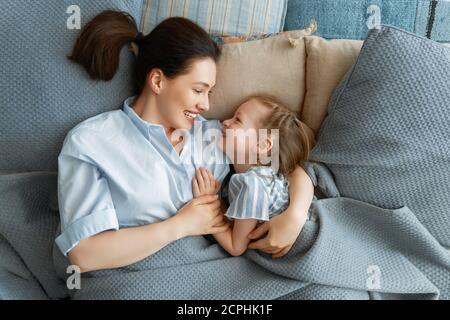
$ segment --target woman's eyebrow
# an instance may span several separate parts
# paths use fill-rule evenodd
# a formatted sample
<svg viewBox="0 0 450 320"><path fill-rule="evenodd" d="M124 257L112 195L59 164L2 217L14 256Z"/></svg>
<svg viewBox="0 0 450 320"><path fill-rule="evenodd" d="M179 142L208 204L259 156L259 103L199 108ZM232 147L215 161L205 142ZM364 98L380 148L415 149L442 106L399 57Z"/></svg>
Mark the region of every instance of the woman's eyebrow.
<svg viewBox="0 0 450 320"><path fill-rule="evenodd" d="M199 84L205 87L209 88L211 86L207 83L203 82L199 81L200 82L196 82L193 84ZM214 87L213 85L211 88Z"/></svg>

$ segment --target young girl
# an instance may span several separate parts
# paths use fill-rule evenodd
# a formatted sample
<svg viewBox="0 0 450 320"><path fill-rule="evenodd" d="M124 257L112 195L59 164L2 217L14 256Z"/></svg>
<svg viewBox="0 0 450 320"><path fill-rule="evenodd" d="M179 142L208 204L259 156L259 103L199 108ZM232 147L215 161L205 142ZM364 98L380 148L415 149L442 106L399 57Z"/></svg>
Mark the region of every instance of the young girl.
<svg viewBox="0 0 450 320"><path fill-rule="evenodd" d="M232 161L235 173L231 177L228 184L223 189L223 195L230 205L225 215L231 221L231 228L224 232L215 234L215 238L224 249L234 256L239 256L245 252L250 240L247 235L255 229L257 224L268 220L284 211L289 206L289 199L287 175L293 171L297 165L307 160L312 140L305 127L297 118L294 112L281 104L274 97L258 95L248 98L236 111L233 117L223 122L221 148ZM202 168L196 171L193 181L193 198L208 194L216 194L219 190L219 185L208 170ZM267 160L262 162L263 157Z"/></svg>

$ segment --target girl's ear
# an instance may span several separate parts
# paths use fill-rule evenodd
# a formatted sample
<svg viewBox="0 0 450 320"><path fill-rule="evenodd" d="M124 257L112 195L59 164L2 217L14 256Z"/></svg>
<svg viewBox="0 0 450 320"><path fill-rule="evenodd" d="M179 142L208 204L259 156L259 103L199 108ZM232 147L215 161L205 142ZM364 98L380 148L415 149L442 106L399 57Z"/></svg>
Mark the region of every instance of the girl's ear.
<svg viewBox="0 0 450 320"><path fill-rule="evenodd" d="M272 149L273 145L273 141L271 135L267 135L257 143L256 148L257 155L258 154L268 154Z"/></svg>

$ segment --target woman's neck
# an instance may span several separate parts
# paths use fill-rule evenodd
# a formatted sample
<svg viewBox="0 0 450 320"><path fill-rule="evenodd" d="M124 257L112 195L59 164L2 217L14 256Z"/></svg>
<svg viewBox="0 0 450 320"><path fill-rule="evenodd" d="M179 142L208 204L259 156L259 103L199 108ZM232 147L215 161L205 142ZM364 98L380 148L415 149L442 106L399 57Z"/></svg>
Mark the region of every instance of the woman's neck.
<svg viewBox="0 0 450 320"><path fill-rule="evenodd" d="M163 125L161 126L165 127L157 109L156 102L154 96L142 93L135 99L132 107L138 116L145 121L150 122L148 123Z"/></svg>
<svg viewBox="0 0 450 320"><path fill-rule="evenodd" d="M169 141L173 144L179 143L179 141L172 141L170 138L175 128L168 127L161 118L159 111L157 107L157 103L154 96L146 94L144 92L136 98L133 104L133 108L137 115L143 120L153 124L161 125L164 129L167 137Z"/></svg>

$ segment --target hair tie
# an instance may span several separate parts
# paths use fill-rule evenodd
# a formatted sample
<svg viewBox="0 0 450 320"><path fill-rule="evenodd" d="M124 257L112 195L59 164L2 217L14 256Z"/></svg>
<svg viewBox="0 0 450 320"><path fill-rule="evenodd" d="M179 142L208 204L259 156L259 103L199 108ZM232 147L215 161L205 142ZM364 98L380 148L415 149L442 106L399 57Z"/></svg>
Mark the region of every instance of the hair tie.
<svg viewBox="0 0 450 320"><path fill-rule="evenodd" d="M138 32L135 38L135 43L139 44L144 37L143 33L142 32Z"/></svg>

